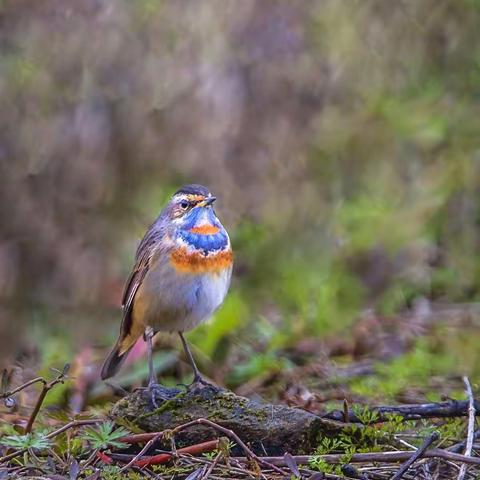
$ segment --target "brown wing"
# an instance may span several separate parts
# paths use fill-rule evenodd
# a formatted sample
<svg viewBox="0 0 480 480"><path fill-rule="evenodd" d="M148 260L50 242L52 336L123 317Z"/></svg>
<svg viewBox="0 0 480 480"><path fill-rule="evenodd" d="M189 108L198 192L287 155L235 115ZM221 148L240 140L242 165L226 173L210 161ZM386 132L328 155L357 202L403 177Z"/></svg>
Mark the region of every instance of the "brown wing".
<svg viewBox="0 0 480 480"><path fill-rule="evenodd" d="M135 297L138 290L150 268L150 262L159 245L159 242L164 234L161 231L149 229L138 248L136 255L136 261L132 271L126 282L122 300L123 312L123 316L120 336L120 340L129 335L132 327L132 317L131 313Z"/></svg>
<svg viewBox="0 0 480 480"><path fill-rule="evenodd" d="M101 379L111 378L119 369L126 358L128 353L143 332L143 325L134 325L132 312L135 296L145 277L149 270L152 259L155 253L160 246L163 233L161 229L155 229L151 227L148 231L137 250L135 265L127 281L124 292L122 301L123 309L123 315L119 338L105 361L101 371Z"/></svg>

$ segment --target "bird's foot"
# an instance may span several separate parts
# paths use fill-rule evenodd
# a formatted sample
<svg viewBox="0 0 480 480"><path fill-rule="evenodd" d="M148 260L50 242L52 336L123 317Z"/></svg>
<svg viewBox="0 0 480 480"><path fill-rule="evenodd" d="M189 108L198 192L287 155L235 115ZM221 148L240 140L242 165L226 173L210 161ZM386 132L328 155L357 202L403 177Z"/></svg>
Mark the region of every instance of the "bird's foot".
<svg viewBox="0 0 480 480"><path fill-rule="evenodd" d="M158 408L160 405L158 405L162 403L170 400L180 393L180 390L176 388L169 388L157 383L152 383L147 386L143 388L149 396L151 403L154 408Z"/></svg>
<svg viewBox="0 0 480 480"><path fill-rule="evenodd" d="M187 391L191 391L199 389L207 388L211 388L219 391L219 387L211 383L198 374L194 378L191 384L187 386Z"/></svg>
<svg viewBox="0 0 480 480"><path fill-rule="evenodd" d="M184 383L180 383L176 384L179 388L180 387L184 388L187 392L199 388L208 387L206 386L217 388L215 385L209 382L200 375L198 375L193 378L192 382L188 384Z"/></svg>

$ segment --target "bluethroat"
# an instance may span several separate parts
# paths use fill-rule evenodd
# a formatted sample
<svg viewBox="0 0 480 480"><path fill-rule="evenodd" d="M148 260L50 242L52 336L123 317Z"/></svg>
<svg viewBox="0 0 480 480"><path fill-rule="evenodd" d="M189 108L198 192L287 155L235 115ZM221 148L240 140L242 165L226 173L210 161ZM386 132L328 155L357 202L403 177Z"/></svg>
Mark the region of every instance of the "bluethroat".
<svg viewBox="0 0 480 480"><path fill-rule="evenodd" d="M123 317L118 340L104 363L101 373L102 380L115 375L138 339L143 335L147 345L149 372L148 384L154 404L156 395L161 397L166 391L157 383L152 360L152 338L158 332L178 332L188 361L193 369L194 377L192 385L205 382L198 369L183 333L192 329L209 318L223 302L230 284L233 262L233 256L228 234L216 215L212 205L216 199L204 186L192 184L184 186L177 191L146 233L137 250L134 267L126 283L122 301Z"/></svg>

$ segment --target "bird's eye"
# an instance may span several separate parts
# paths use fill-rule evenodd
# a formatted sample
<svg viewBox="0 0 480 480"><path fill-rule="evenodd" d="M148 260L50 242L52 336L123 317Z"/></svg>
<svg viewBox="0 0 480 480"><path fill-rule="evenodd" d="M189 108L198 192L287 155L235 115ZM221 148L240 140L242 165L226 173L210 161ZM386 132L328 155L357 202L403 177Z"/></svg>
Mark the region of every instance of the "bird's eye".
<svg viewBox="0 0 480 480"><path fill-rule="evenodd" d="M189 205L189 202L185 200L184 200L180 202L180 207L184 210L188 209Z"/></svg>

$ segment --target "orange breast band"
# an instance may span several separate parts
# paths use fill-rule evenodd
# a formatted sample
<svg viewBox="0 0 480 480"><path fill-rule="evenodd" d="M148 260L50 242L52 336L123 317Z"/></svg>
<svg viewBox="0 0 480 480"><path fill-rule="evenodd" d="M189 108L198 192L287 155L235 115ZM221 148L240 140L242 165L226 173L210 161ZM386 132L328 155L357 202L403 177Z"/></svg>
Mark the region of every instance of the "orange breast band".
<svg viewBox="0 0 480 480"><path fill-rule="evenodd" d="M207 225L203 225L189 229L189 233L190 232L194 234L205 235L212 235L218 233L220 229L214 225L206 224Z"/></svg>
<svg viewBox="0 0 480 480"><path fill-rule="evenodd" d="M205 256L201 253L197 252L189 253L186 248L182 247L174 250L171 255L171 265L178 271L184 273L196 274L207 273L217 273L231 266L233 261L233 254L231 250L223 251Z"/></svg>

